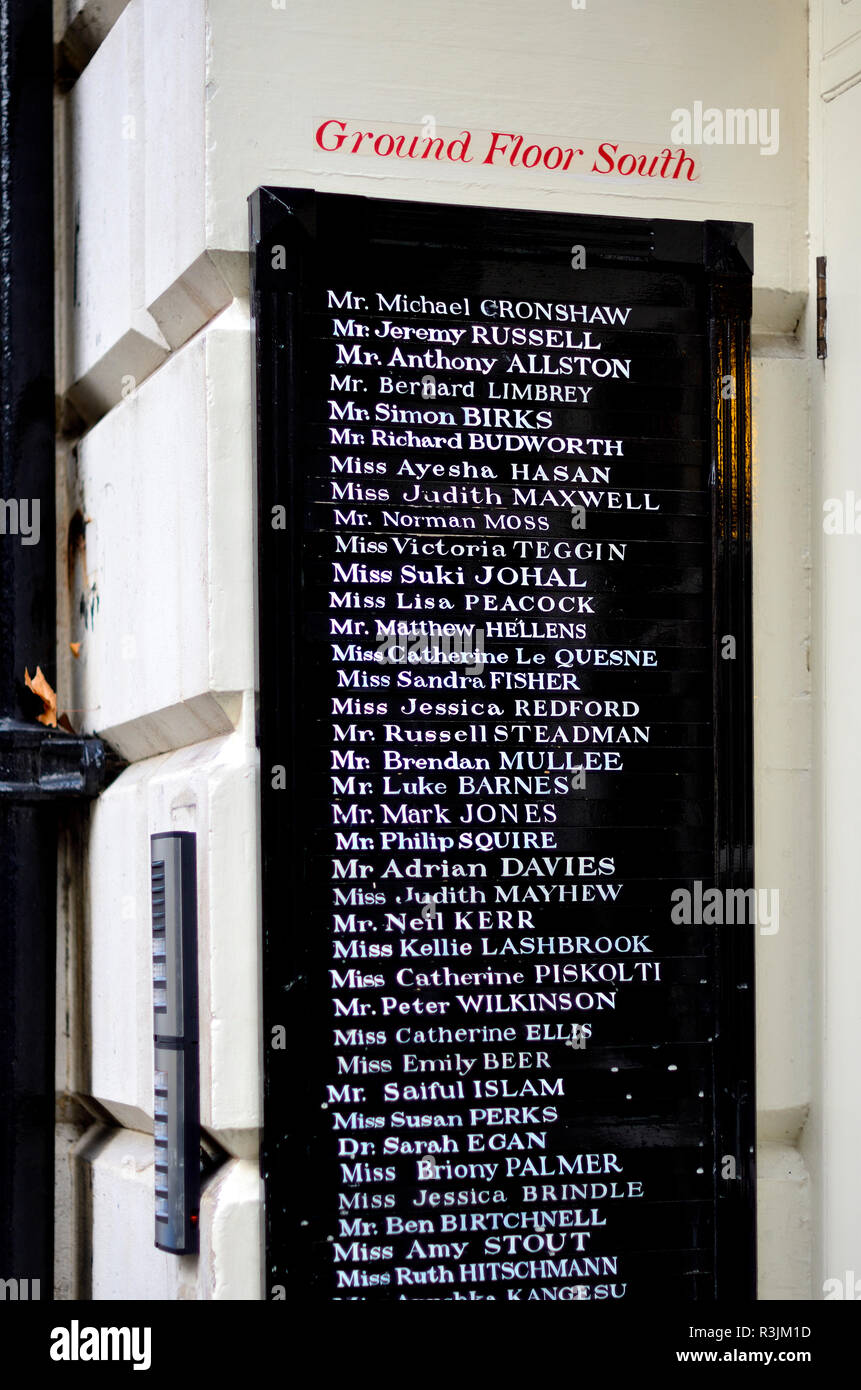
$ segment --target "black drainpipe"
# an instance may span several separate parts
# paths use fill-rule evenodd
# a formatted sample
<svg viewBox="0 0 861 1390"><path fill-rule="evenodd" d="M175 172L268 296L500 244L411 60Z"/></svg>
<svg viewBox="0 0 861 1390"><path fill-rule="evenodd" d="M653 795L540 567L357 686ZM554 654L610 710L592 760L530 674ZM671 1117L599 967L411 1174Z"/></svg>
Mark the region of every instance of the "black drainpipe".
<svg viewBox="0 0 861 1390"><path fill-rule="evenodd" d="M41 705L24 685L24 671L40 666L50 685L56 689L53 204L53 45L51 0L0 0L0 1279L28 1280L18 1296L51 1298L53 1282L54 1097L57 808L59 800L94 797L109 778L106 750L98 739L72 736L34 721ZM28 1282L39 1279L38 1293Z"/></svg>

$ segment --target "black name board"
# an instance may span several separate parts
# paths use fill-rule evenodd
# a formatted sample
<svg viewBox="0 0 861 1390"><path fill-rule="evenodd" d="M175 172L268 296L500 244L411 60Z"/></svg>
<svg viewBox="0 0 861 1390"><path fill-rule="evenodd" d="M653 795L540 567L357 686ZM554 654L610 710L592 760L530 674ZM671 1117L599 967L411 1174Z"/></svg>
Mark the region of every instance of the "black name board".
<svg viewBox="0 0 861 1390"><path fill-rule="evenodd" d="M266 187L252 197L258 436L267 1281L269 1298L634 1302L750 1297L753 1283L753 924L739 911L752 884L749 363L752 229L748 225L592 217L389 201Z"/></svg>

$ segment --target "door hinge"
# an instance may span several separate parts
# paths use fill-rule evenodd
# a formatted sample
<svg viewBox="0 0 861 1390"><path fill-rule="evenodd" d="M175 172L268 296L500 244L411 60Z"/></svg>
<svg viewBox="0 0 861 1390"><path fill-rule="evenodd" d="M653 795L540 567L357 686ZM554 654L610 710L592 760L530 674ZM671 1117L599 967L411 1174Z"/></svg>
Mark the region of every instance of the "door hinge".
<svg viewBox="0 0 861 1390"><path fill-rule="evenodd" d="M817 315L817 359L823 359L827 358L827 340L826 336L827 302L826 273L827 259L824 255L816 258L816 293Z"/></svg>

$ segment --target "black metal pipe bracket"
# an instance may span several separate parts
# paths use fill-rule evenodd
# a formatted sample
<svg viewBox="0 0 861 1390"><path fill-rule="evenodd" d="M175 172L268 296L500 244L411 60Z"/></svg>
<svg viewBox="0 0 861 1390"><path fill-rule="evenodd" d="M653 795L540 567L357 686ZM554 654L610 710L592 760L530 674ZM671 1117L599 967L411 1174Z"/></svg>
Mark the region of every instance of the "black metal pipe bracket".
<svg viewBox="0 0 861 1390"><path fill-rule="evenodd" d="M97 797L124 765L98 737L71 734L36 724L0 717L0 802L39 803L77 798L90 799Z"/></svg>

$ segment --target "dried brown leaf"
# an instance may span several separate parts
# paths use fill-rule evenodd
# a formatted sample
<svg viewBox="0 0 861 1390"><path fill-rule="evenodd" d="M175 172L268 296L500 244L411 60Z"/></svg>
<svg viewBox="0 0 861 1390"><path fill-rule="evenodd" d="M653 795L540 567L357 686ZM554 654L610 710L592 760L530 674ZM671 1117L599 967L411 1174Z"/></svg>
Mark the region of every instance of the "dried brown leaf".
<svg viewBox="0 0 861 1390"><path fill-rule="evenodd" d="M44 708L43 713L36 717L38 721L49 727L57 727L57 695L42 673L41 668L37 666L35 676L31 679L28 669L25 668L25 685L42 701Z"/></svg>

